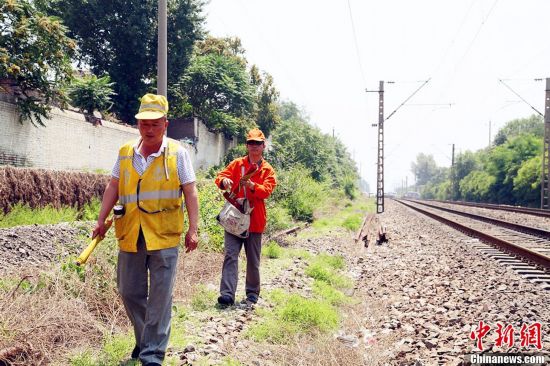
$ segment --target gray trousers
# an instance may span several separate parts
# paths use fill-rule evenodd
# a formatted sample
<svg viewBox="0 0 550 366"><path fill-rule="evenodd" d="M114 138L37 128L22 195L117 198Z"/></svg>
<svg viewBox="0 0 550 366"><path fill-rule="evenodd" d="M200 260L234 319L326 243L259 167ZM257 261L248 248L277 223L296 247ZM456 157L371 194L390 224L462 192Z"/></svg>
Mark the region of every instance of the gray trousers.
<svg viewBox="0 0 550 366"><path fill-rule="evenodd" d="M153 251L147 251L144 238L141 229L138 241L138 253L133 253L120 251L118 256L117 281L118 289L123 301L127 314L133 325L136 343L141 349L139 357L144 364L150 362L162 363L168 343L170 331L172 296L177 265L178 247Z"/></svg>
<svg viewBox="0 0 550 366"><path fill-rule="evenodd" d="M238 281L238 259L241 248L244 245L245 252L247 260L247 265L245 287L246 294L254 294L258 296L260 292L260 274L259 270L261 253L261 243L262 233L250 233L248 238L244 239L231 234L225 231L224 243L225 247L225 256L222 271L222 275L220 287L220 294L228 296L234 300Z"/></svg>

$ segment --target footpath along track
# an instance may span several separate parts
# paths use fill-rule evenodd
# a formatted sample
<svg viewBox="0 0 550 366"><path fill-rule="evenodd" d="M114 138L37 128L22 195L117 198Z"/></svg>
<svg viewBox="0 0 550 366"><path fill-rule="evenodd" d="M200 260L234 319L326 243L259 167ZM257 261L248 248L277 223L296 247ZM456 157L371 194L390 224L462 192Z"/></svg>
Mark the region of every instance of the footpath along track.
<svg viewBox="0 0 550 366"><path fill-rule="evenodd" d="M492 217L439 206L431 202L395 200L402 204L448 225L470 236L477 238L483 242L476 245L478 249L501 263L512 266L515 271L533 282L541 284L543 288L550 290L550 231L535 227L522 225L513 222L496 219ZM497 248L488 247L486 244Z"/></svg>

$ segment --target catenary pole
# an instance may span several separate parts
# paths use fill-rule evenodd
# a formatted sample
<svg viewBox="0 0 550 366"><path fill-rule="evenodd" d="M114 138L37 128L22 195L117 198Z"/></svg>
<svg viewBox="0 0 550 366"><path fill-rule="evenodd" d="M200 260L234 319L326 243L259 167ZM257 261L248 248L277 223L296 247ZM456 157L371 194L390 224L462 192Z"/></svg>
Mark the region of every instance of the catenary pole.
<svg viewBox="0 0 550 366"><path fill-rule="evenodd" d="M157 70L157 94L167 96L167 0L158 0L158 39Z"/></svg>
<svg viewBox="0 0 550 366"><path fill-rule="evenodd" d="M550 209L550 200L549 196L550 188L550 180L549 176L550 168L550 78L546 78L545 102L544 119L544 129L543 152L542 164L541 187L541 209Z"/></svg>

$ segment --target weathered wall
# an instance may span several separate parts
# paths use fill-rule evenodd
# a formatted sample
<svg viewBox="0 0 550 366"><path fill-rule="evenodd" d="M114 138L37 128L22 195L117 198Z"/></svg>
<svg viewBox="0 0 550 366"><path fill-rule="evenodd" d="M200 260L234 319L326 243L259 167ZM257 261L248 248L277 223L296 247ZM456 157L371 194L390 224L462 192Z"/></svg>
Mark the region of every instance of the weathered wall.
<svg viewBox="0 0 550 366"><path fill-rule="evenodd" d="M177 119L170 121L168 129L168 136L185 143L190 147L190 152L195 168L200 169L205 169L211 166L219 164L229 149L237 144L236 139L227 139L223 134L210 132L204 124L196 118Z"/></svg>
<svg viewBox="0 0 550 366"><path fill-rule="evenodd" d="M124 142L138 137L139 133L136 128L117 124L107 121L102 121L102 125L96 126L86 121L83 115L70 111L52 110L51 119L45 121L46 127L36 127L26 120L22 125L18 120L18 115L15 105L9 102L5 96L0 93L0 165L25 166L61 170L84 170L93 171L99 169L110 172L115 161L118 149ZM214 134L208 131L202 123L196 121L198 134L195 145L183 144L189 151L195 169L204 169L219 163L229 148L235 142L225 139L222 135Z"/></svg>

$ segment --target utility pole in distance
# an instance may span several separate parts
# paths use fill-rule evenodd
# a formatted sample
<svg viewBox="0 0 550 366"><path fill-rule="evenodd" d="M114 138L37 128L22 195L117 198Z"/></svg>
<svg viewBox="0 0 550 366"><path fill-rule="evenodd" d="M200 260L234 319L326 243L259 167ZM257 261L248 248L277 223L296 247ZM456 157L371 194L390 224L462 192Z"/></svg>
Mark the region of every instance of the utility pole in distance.
<svg viewBox="0 0 550 366"><path fill-rule="evenodd" d="M541 209L550 209L550 200L549 196L550 188L550 180L549 176L550 168L550 78L546 78L545 103L544 122L545 130L543 144L542 172L541 181Z"/></svg>
<svg viewBox="0 0 550 366"><path fill-rule="evenodd" d="M379 117L378 124L371 125L374 127L378 126L378 149L377 172L377 213L384 213L384 128L384 121L388 119L394 115L400 107L401 107L431 80L428 79L396 108L394 111L389 114L387 118L384 118L384 81L379 82L379 91L372 91L366 90L366 92L379 92ZM395 83L390 81L387 83Z"/></svg>
<svg viewBox="0 0 550 366"><path fill-rule="evenodd" d="M167 97L167 0L158 0L158 43L157 64L157 94Z"/></svg>
<svg viewBox="0 0 550 366"><path fill-rule="evenodd" d="M450 198L453 200L456 192L456 180L455 159L455 145L453 142L452 147L452 151L451 170L451 185L452 193L453 197Z"/></svg>
<svg viewBox="0 0 550 366"><path fill-rule="evenodd" d="M383 128L384 124L384 81L379 81L379 111L378 134L378 156L377 179L377 213L384 213L384 132Z"/></svg>
<svg viewBox="0 0 550 366"><path fill-rule="evenodd" d="M366 90L366 92L379 92L379 109L378 111L379 115L378 124L372 124L373 127L378 127L378 147L377 170L377 190L376 197L377 213L379 214L384 212L384 166L383 162L384 156L384 133L383 129L384 121L384 81L379 81L379 91L374 91Z"/></svg>

